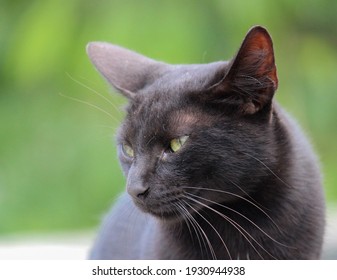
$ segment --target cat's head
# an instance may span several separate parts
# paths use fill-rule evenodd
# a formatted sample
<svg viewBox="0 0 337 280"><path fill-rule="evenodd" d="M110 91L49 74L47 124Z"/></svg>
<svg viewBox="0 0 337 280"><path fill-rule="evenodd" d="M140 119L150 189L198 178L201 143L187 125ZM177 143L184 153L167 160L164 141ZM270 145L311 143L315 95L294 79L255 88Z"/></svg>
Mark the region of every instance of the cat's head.
<svg viewBox="0 0 337 280"><path fill-rule="evenodd" d="M256 158L268 158L273 151L269 141L273 135L270 124L272 120L272 99L278 83L271 38L264 28L258 26L251 29L246 36L236 56L232 60L198 65L171 65L153 60L126 49L106 43L89 43L87 50L90 58L100 73L120 92L128 98L129 104L126 117L119 131L118 140L119 158L127 180L127 190L137 205L143 210L161 218L180 217L187 211L192 212L212 202L226 202L231 203L252 192L266 174L266 166L257 163Z"/></svg>

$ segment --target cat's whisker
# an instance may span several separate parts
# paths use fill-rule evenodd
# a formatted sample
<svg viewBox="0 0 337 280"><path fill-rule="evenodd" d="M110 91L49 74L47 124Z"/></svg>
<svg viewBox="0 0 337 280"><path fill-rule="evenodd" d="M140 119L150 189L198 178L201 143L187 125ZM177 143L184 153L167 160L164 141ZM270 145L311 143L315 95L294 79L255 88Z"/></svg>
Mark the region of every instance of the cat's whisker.
<svg viewBox="0 0 337 280"><path fill-rule="evenodd" d="M204 248L207 248L204 238L200 231L200 229L195 226L193 221L191 220L190 215L191 215L185 207L181 202L179 202L175 204L180 210L180 212L185 221L189 231L192 241L193 243L193 236L194 236L190 227L190 225L191 225L196 235L201 252L202 259L204 256L203 248L204 245ZM202 239L203 247L202 245L201 242L200 238ZM200 237L199 235L200 233Z"/></svg>
<svg viewBox="0 0 337 280"><path fill-rule="evenodd" d="M243 236L251 246L254 250L260 257L262 260L263 258L257 250L256 248L251 242L246 235L246 234L250 237L252 236L236 222L230 218L214 209L211 207L199 201L187 196L186 198L187 198L204 207L208 208L219 215L227 221Z"/></svg>
<svg viewBox="0 0 337 280"><path fill-rule="evenodd" d="M95 94L104 100L112 106L117 112L120 111L121 111L112 101L103 95L101 94L97 91L85 84L79 81L73 77L68 73L66 71L66 74L71 80L87 89L91 92Z"/></svg>
<svg viewBox="0 0 337 280"><path fill-rule="evenodd" d="M63 97L71 100L74 101L87 105L96 109L103 113L111 118L114 122L119 123L119 120L116 118L111 114L106 111L100 107L91 103L80 99L65 95L60 92L59 95Z"/></svg>
<svg viewBox="0 0 337 280"><path fill-rule="evenodd" d="M185 222L185 223L187 227L191 237L193 236L190 226L190 222L186 216L184 212L181 208L179 204L179 202L177 202L173 204L173 210L175 213L178 219L180 216L181 216ZM181 225L182 223L179 219Z"/></svg>
<svg viewBox="0 0 337 280"><path fill-rule="evenodd" d="M250 219L241 213L234 209L231 209L233 208L227 206L213 201L202 197L191 193L186 192L186 194L190 195L203 200L211 203L233 212L247 220L250 223L258 229L271 240L279 245L289 248L294 248L289 246L288 246L278 241L272 237L267 233L260 227L254 222Z"/></svg>
<svg viewBox="0 0 337 280"><path fill-rule="evenodd" d="M228 180L229 182L235 186L241 191L249 198L250 198L252 202L256 203L256 205L258 205L262 208L263 206L266 210L270 210L268 209L259 203L252 197L242 188L237 184L231 180Z"/></svg>
<svg viewBox="0 0 337 280"><path fill-rule="evenodd" d="M183 229L183 224L185 224L186 224L187 226L188 224L184 218L185 222L185 223L184 222L181 218L182 214L179 208L178 209L177 203L172 203L171 208L171 209L174 213L174 214L177 219L176 225L177 224L179 223L179 226L177 226L177 229L179 229L179 233L181 233ZM189 225L188 227L189 231L190 230Z"/></svg>
<svg viewBox="0 0 337 280"><path fill-rule="evenodd" d="M252 201L251 200L252 205L256 207L258 210L263 211L261 212L267 216L267 217L273 224L278 230L278 231L282 233L282 230L280 228L272 218L262 209L263 206L266 210L270 210L269 209L260 204L254 199L246 192L237 184L234 182L230 180L229 181L229 182L244 192ZM249 201L248 199L247 201Z"/></svg>
<svg viewBox="0 0 337 280"><path fill-rule="evenodd" d="M191 205L188 206L194 211L205 221L209 224L221 241L224 246L225 249L229 257L229 259L233 260L232 259L232 257L230 253L226 244L223 239L219 233L213 225L198 211Z"/></svg>
<svg viewBox="0 0 337 280"><path fill-rule="evenodd" d="M281 178L271 169L261 160L258 158L248 153L246 153L241 151L239 151L243 154L255 160L261 164L266 168L267 168L268 172L269 170L273 176L274 176L281 182L286 186L290 188L292 188L292 186L290 185Z"/></svg>
<svg viewBox="0 0 337 280"><path fill-rule="evenodd" d="M216 260L217 258L213 247L206 233L196 219L191 215L187 209L186 208L186 213L194 223L200 231L204 237L206 241L213 259ZM190 206L185 200L184 202L189 208Z"/></svg>
<svg viewBox="0 0 337 280"><path fill-rule="evenodd" d="M275 257L270 254L261 246L257 240L252 237L252 235L245 230L241 225L232 219L216 210L213 208L199 201L195 200L196 203L198 203L204 207L205 207L216 213L229 222L244 238L250 245L257 254L262 260L264 259L263 257L257 249L249 239L250 238L261 248L274 259L276 259Z"/></svg>
<svg viewBox="0 0 337 280"><path fill-rule="evenodd" d="M214 212L219 215L230 223L233 227L237 229L239 233L243 236L252 247L256 253L260 256L261 259L263 259L262 255L260 254L256 248L249 239L250 238L263 250L274 259L277 259L266 250L264 248L254 237L250 234L239 224L232 219L220 212L206 204L191 197L187 196L185 196L186 198L191 200Z"/></svg>
<svg viewBox="0 0 337 280"><path fill-rule="evenodd" d="M281 233L280 227L279 229L278 225L275 222L263 209L253 202L246 198L237 194L223 190L218 189L206 188L196 187L192 187L184 186L185 189L191 189L211 191L222 193L234 196L243 200L249 203L255 207L263 213L277 228Z"/></svg>

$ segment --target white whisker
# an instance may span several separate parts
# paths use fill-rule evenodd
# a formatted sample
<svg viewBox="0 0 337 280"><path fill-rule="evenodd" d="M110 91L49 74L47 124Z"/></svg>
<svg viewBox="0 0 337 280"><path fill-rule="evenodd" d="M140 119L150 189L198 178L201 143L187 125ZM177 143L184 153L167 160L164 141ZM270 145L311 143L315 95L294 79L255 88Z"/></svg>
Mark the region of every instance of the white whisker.
<svg viewBox="0 0 337 280"><path fill-rule="evenodd" d="M189 213L189 216L194 223L199 229L204 237L210 250L211 256L212 254L212 259L217 259L214 249L206 233L202 228L200 225L193 216L187 211L187 213ZM189 207L190 205L185 201L183 202Z"/></svg>
<svg viewBox="0 0 337 280"><path fill-rule="evenodd" d="M257 224L247 217L241 213L236 210L229 207L213 201L202 197L197 195L196 195L186 192L189 195L202 199L215 205L217 205L223 208L231 211L237 214L245 219L253 225L258 229L265 235L274 242L282 246L289 248L294 248L289 246L288 246L276 240L267 233L262 229Z"/></svg>
<svg viewBox="0 0 337 280"><path fill-rule="evenodd" d="M247 202L255 207L263 213L277 228L280 232L281 232L280 228L278 226L270 216L260 207L253 202L246 198L237 194L223 190L208 188L194 187L190 187L184 186L184 188L201 190L206 191L212 191L226 194L234 196L243 200Z"/></svg>
<svg viewBox="0 0 337 280"><path fill-rule="evenodd" d="M191 197L187 196L184 196L187 198L207 208L216 213L222 217L226 220L235 228L239 231L239 232L247 241L252 247L257 254L263 259L263 258L256 248L255 247L250 241L247 237L248 236L262 249L273 258L276 259L275 257L271 255L268 251L266 251L260 243L250 234L240 225L232 219L222 213L207 205ZM242 232L244 232L248 235L246 236L246 235Z"/></svg>
<svg viewBox="0 0 337 280"><path fill-rule="evenodd" d="M66 74L71 80L84 87L101 98L110 104L116 111L120 111L116 105L110 100L108 98L101 94L97 91L83 83L77 80L68 73L66 71Z"/></svg>
<svg viewBox="0 0 337 280"><path fill-rule="evenodd" d="M259 203L253 198L242 188L237 184L232 181L233 180L228 180L228 181L239 189L248 197L253 201L251 202L253 202L262 207L264 207ZM265 206L264 208L266 208Z"/></svg>
<svg viewBox="0 0 337 280"><path fill-rule="evenodd" d="M200 238L201 238L204 246L204 248L206 248L206 244L202 234L201 233L199 228L195 226L193 221L190 217L191 215L185 207L181 202L179 202L175 205L181 210L181 213L186 222L186 224L188 227L190 235L193 241L193 234L189 225L190 223L196 235L201 252L202 258L203 256L203 249ZM200 236L198 235L201 234Z"/></svg>
<svg viewBox="0 0 337 280"><path fill-rule="evenodd" d="M223 244L228 255L231 260L232 260L232 257L230 253L226 244L219 233L211 223L198 211L191 205L188 206L197 213L202 219L208 223L220 239Z"/></svg>
<svg viewBox="0 0 337 280"><path fill-rule="evenodd" d="M250 157L251 158L259 162L260 163L269 171L279 180L286 186L291 188L292 186L290 185L281 178L272 170L261 160L254 156L250 154L244 152L240 152L243 154Z"/></svg>
<svg viewBox="0 0 337 280"><path fill-rule="evenodd" d="M80 103L85 104L98 110L102 112L111 118L113 121L118 122L119 122L119 120L109 113L103 109L96 105L95 105L83 100L68 96L61 93L58 94L61 96L69 99Z"/></svg>

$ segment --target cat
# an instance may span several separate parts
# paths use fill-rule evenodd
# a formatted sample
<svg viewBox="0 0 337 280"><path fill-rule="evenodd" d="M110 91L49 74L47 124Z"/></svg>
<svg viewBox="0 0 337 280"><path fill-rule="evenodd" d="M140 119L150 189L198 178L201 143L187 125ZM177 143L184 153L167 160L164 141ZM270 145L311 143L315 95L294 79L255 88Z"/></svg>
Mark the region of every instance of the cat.
<svg viewBox="0 0 337 280"><path fill-rule="evenodd" d="M325 221L325 204L318 161L308 141L296 123L273 98L278 83L272 39L264 27L256 26L250 29L233 59L206 64L172 65L156 61L124 48L107 43L93 42L88 44L87 52L93 64L111 85L129 100L125 119L118 133L118 155L124 173L127 179L126 189L105 219L90 255L92 259L320 259Z"/></svg>

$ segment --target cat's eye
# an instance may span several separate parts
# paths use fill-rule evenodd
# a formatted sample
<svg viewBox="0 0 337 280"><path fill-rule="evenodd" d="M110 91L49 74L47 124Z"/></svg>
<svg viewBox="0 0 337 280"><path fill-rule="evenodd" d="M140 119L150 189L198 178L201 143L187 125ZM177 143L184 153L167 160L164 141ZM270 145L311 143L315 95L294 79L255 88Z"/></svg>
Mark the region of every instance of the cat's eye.
<svg viewBox="0 0 337 280"><path fill-rule="evenodd" d="M172 152L176 152L180 150L183 146L189 137L190 136L180 136L182 137L175 138L170 141L170 149Z"/></svg>
<svg viewBox="0 0 337 280"><path fill-rule="evenodd" d="M134 151L131 146L125 143L123 143L122 146L123 153L128 157L130 158L134 158Z"/></svg>

